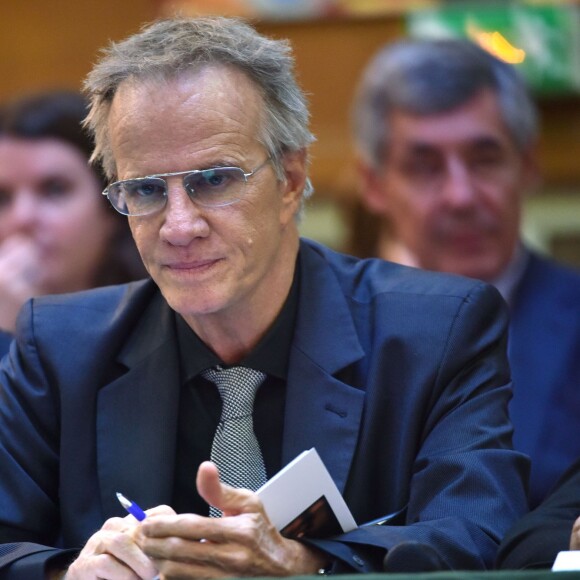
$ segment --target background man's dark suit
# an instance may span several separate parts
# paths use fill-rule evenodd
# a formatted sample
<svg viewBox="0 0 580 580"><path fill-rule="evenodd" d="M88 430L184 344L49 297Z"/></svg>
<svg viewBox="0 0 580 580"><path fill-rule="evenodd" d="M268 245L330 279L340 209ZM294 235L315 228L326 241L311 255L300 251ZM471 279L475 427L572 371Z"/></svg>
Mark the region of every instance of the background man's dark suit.
<svg viewBox="0 0 580 580"><path fill-rule="evenodd" d="M569 549L571 532L574 522L580 515L580 459L562 477L555 490L542 505L522 518L510 531L503 540L498 555L498 566L502 568L551 568L559 551Z"/></svg>
<svg viewBox="0 0 580 580"><path fill-rule="evenodd" d="M334 541L319 541L321 546L343 559L351 558L349 545L378 546L377 555L403 540L417 540L434 546L450 567L469 568L491 565L501 535L526 509L522 480L527 473L527 459L511 449L511 428L507 418L507 403L512 393L505 351L506 312L495 289L477 281L414 270L378 260L361 261L334 253L310 242L302 242L299 261L301 273L297 322L289 363L282 458L284 464L306 448L316 447L359 524L407 507L407 527L364 526ZM19 354L4 359L0 368L0 461L4 474L0 481L0 541L55 545L60 533L64 547L80 547L107 517L124 515L114 493L122 491L146 507L172 502L176 430L180 377L173 327L175 317L151 281L64 297L42 298L26 305L20 320ZM369 563L359 565L351 560L354 570L369 570Z"/></svg>
<svg viewBox="0 0 580 580"><path fill-rule="evenodd" d="M580 274L532 253L515 295L511 312L509 357L514 385L514 397L510 404L510 414L515 427L514 446L531 457L530 502L534 508L544 498L569 465L580 456L580 341Z"/></svg>

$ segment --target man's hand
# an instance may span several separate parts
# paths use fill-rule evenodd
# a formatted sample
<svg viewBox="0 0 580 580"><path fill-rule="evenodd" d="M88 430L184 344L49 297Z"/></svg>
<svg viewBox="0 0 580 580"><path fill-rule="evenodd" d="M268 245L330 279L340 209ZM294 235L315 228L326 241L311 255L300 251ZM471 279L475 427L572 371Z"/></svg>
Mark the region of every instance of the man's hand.
<svg viewBox="0 0 580 580"><path fill-rule="evenodd" d="M39 278L39 272L41 268L41 258L36 244L29 238L22 235L15 235L3 241L0 245L0 303L2 307L0 311L0 328L13 332L15 328L15 321L20 308L26 300L41 293L41 288Z"/></svg>
<svg viewBox="0 0 580 580"><path fill-rule="evenodd" d="M72 563L64 576L65 580L95 580L99 579L116 580L151 580L157 575L158 571L154 564L142 551L136 541L139 531L140 524L131 514L123 518L112 518L106 521L101 529L90 538L76 560ZM176 514L173 510L166 506L159 506L146 511L147 515L153 519L160 514Z"/></svg>
<svg viewBox="0 0 580 580"><path fill-rule="evenodd" d="M249 490L234 489L220 482L217 468L213 463L205 462L199 468L197 479L197 488L203 499L223 512L223 518L212 518L189 514L173 516L161 516L145 520L142 524L138 540L143 551L154 560L162 578L167 579L261 576L279 576L311 574L326 564L326 558L321 553L298 542L284 538L271 524L257 495Z"/></svg>
<svg viewBox="0 0 580 580"><path fill-rule="evenodd" d="M570 550L580 550L580 517L574 522L573 526L570 541Z"/></svg>

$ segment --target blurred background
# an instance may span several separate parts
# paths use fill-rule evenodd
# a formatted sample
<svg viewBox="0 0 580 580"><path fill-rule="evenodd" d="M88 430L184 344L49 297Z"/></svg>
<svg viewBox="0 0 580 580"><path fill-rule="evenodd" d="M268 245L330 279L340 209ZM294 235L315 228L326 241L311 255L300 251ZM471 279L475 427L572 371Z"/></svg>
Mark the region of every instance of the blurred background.
<svg viewBox="0 0 580 580"><path fill-rule="evenodd" d="M532 246L580 268L580 0L504 1L322 0L77 0L23 0L16 2L0 2L0 20L3 30L0 40L0 97L2 101L38 90L58 88L78 89L101 49L110 41L122 39L157 17L173 15L220 14L248 17L260 31L277 38L288 38L294 47L299 81L311 100L312 128L318 139L312 149L312 179L317 193L310 203L302 229L304 235L318 239L338 249L355 252L366 232L351 228L357 209L357 187L350 124L350 110L355 88L364 65L382 44L406 36L467 36L504 59L517 64L528 79L539 103L542 119L540 154L543 182L539 191L527 200L523 225L524 236Z"/></svg>

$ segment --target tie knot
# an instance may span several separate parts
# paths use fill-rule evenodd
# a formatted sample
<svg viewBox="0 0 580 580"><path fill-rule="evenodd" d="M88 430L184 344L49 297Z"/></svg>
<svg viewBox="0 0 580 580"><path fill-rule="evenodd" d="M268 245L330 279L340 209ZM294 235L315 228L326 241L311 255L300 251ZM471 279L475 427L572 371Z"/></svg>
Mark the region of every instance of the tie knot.
<svg viewBox="0 0 580 580"><path fill-rule="evenodd" d="M231 367L229 368L213 368L207 369L201 373L202 377L214 383L218 389L223 403L221 420L227 420L252 415L255 395L259 386L262 384L266 377L264 373L245 367Z"/></svg>

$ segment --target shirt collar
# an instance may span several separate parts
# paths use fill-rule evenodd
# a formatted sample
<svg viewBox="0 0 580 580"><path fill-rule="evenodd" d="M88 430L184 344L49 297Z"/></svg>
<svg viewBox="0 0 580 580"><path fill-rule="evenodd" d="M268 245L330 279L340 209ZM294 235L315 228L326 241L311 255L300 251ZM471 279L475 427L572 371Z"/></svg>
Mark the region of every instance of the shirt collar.
<svg viewBox="0 0 580 580"><path fill-rule="evenodd" d="M530 254L528 250L521 244L519 244L511 261L501 274L489 283L496 287L504 299L511 307L516 289L520 281L529 262Z"/></svg>

